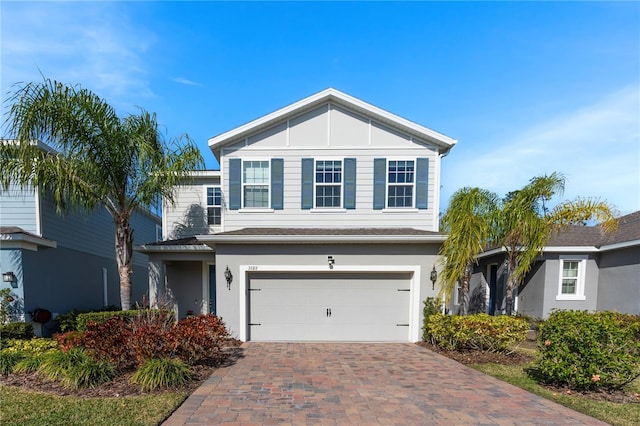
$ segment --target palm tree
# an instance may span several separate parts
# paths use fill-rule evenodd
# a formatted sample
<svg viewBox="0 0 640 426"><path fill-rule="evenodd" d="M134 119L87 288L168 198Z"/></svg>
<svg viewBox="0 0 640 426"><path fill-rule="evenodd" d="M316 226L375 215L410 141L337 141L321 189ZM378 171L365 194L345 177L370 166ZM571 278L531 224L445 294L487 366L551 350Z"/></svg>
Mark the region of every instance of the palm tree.
<svg viewBox="0 0 640 426"><path fill-rule="evenodd" d="M173 203L174 187L188 176L188 172L202 167L203 161L199 151L186 134L166 142L159 131L155 115L141 109L139 114L119 117L112 106L92 92L77 85L70 86L44 78L44 81L17 85L8 100L12 104L5 124L7 132L16 140L0 142L0 162L3 166L0 183L6 190L11 182L24 186L32 185L50 192L59 211L71 208L89 212L100 206L107 210L115 224L115 249L120 281L121 309L130 309L132 293L133 230L130 226L130 217L137 209L154 207L161 196ZM57 152L46 151L37 145L38 140L46 143Z"/></svg>
<svg viewBox="0 0 640 426"><path fill-rule="evenodd" d="M448 233L448 237L440 248L440 254L444 265L440 275L441 279L440 298L443 294L448 298L455 288L457 282L460 282L462 299L460 302L461 314L465 316L468 312L469 298L469 287L472 263L477 263L477 257L484 249L493 236L495 217L499 204L499 199L497 195L489 191L478 188L465 187L455 192L451 198L448 208L442 218L443 230Z"/></svg>
<svg viewBox="0 0 640 426"><path fill-rule="evenodd" d="M561 202L549 211L545 205L554 196L563 192L565 180L563 175L556 173L535 177L522 189L509 193L503 201L498 217L495 241L505 249L507 261L506 313L511 316L513 308L513 291L516 285L522 281L548 242L552 233L560 231L570 225L583 225L590 220L595 220L601 227L604 232L613 232L617 227L617 222L614 216L614 209L605 202L599 200L578 198L577 200Z"/></svg>

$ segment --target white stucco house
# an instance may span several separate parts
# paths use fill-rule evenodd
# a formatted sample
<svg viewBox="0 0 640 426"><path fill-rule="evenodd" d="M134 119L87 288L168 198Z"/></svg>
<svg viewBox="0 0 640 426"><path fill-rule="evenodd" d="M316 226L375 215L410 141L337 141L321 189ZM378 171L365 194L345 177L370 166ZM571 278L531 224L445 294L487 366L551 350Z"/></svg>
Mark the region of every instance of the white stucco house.
<svg viewBox="0 0 640 426"><path fill-rule="evenodd" d="M163 207L163 235L167 240L136 247L149 256L150 299L154 304L170 295L178 314L214 312L223 318L233 335L243 341L417 341L420 337L422 301L437 294L429 278L445 236L438 229L439 195L441 161L457 141L334 89L330 88L210 139L209 147L220 165L220 170L194 173L193 180L179 188L175 207Z"/></svg>

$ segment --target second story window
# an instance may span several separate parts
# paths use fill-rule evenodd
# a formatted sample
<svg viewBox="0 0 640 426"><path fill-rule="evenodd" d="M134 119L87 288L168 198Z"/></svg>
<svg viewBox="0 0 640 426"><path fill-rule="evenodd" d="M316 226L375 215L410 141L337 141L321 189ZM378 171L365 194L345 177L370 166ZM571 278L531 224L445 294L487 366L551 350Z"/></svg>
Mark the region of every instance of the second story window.
<svg viewBox="0 0 640 426"><path fill-rule="evenodd" d="M265 208L269 207L269 161L243 161L243 207L248 208Z"/></svg>
<svg viewBox="0 0 640 426"><path fill-rule="evenodd" d="M388 182L387 207L391 208L396 207L413 207L414 176L415 166L414 161L392 161L388 161Z"/></svg>
<svg viewBox="0 0 640 426"><path fill-rule="evenodd" d="M327 161L317 160L315 166L315 207L319 208L326 207L341 207L342 194L342 161Z"/></svg>
<svg viewBox="0 0 640 426"><path fill-rule="evenodd" d="M207 225L221 225L222 201L221 191L220 187L207 187Z"/></svg>

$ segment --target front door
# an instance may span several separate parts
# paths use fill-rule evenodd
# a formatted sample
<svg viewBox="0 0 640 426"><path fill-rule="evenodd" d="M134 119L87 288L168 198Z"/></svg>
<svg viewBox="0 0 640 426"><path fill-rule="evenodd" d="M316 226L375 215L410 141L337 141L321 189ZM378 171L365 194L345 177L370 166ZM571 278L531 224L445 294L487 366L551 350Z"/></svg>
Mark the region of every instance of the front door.
<svg viewBox="0 0 640 426"><path fill-rule="evenodd" d="M216 269L215 265L209 265L209 313L216 314Z"/></svg>

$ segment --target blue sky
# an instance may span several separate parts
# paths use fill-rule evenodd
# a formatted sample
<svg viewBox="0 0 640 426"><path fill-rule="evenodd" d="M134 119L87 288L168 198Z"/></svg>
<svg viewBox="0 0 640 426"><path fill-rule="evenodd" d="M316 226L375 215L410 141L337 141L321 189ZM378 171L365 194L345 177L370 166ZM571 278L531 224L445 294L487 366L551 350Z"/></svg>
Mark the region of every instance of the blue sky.
<svg viewBox="0 0 640 426"><path fill-rule="evenodd" d="M330 86L460 141L443 161L441 202L443 209L454 191L464 186L479 186L502 194L525 185L531 177L555 171L564 173L567 179L564 198L597 197L613 203L623 214L640 209L640 2L491 2L321 3L119 2L4 2L0 2L1 22L1 90L3 101L13 82L40 80L40 69L45 76L69 83L78 83L106 98L123 114L135 112L137 105L155 113L170 137L187 132L201 149L210 169L218 166L207 148L207 139Z"/></svg>

